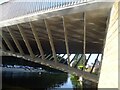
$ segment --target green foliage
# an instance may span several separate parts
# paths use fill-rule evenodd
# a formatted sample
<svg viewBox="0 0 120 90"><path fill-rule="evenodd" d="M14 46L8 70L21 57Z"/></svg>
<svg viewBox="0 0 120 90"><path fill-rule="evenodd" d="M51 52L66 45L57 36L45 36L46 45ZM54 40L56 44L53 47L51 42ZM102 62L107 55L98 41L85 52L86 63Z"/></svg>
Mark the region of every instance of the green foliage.
<svg viewBox="0 0 120 90"><path fill-rule="evenodd" d="M79 81L79 77L74 74L73 74L69 76L71 77L70 78L72 82L73 87L76 88L82 88L82 87Z"/></svg>

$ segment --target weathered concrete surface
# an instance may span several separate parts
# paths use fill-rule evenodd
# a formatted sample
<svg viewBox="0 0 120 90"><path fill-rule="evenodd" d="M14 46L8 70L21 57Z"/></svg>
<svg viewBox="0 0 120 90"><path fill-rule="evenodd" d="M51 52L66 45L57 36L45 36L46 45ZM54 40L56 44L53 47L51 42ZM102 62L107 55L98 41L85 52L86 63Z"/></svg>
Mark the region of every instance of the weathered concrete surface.
<svg viewBox="0 0 120 90"><path fill-rule="evenodd" d="M115 2L113 5L111 12L110 19L108 27L107 35L106 40L104 51L104 54L102 64L100 77L99 82L98 88L118 88L118 69L119 67L120 69L120 64L118 68L118 61L119 59L120 61L120 57L118 60L118 55L119 57L120 55L120 53L118 53L118 37L119 39L119 44L120 42L120 29L118 29L118 26L119 26L120 28L120 24L118 25L118 16L120 16L117 14L120 13L119 11L118 13L118 5L119 7L118 2ZM119 30L119 35L118 33Z"/></svg>
<svg viewBox="0 0 120 90"><path fill-rule="evenodd" d="M120 45L120 1L118 4L119 9L118 10L119 14L118 12L119 15L118 20L119 21L118 24L119 35L118 38L118 45ZM120 75L120 46L117 48L119 48L118 51L118 75ZM119 90L120 90L120 78L118 78L118 86Z"/></svg>
<svg viewBox="0 0 120 90"><path fill-rule="evenodd" d="M118 46L119 44L118 51L118 75L120 75L120 1L118 4L118 9L119 7L118 12L118 16L119 14L118 19L118 26L119 24L118 29L119 34L118 39ZM118 86L119 90L120 90L120 78L118 78Z"/></svg>
<svg viewBox="0 0 120 90"><path fill-rule="evenodd" d="M106 34L105 30L106 26L106 22L108 15L110 12L110 5L109 8L100 8L97 6L102 5L103 7L102 3L98 5L94 8L94 9L86 11L85 10L86 16L86 53L102 53L103 49L103 42L105 38ZM33 22L31 21L32 25L33 23L34 28L38 34L38 38L40 39L44 53L50 54L51 52L51 48L49 40L48 32L47 31L48 25L52 35L53 40L56 53L60 54L62 53L66 53L66 49L65 42L63 19L62 16L54 16L56 17L52 17L46 18L47 24L48 24L47 27L44 21L44 19L39 19ZM67 36L68 38L69 53L83 53L83 45L84 29L83 31L84 23L84 12L79 11L79 13L72 13L64 16L65 25L66 29L68 32ZM26 48L25 42L22 40L24 39L21 35L20 31L18 28L17 23L14 25L6 27L8 28L4 27L2 29L2 35L8 39L7 41L9 41L12 45L15 51L15 52L19 52L19 51L17 47L19 46L15 44L15 41L9 32L10 31L12 31L13 34L16 39L17 39L21 46L23 50L24 54L29 54L29 50L30 49ZM21 23L19 24L24 32L28 40L33 51L35 55L39 54L39 50L36 44L36 41L31 27L29 22L25 22L27 23ZM7 48L6 43L3 38L3 44L7 49L8 51L10 49L10 45L9 44L9 49ZM108 5L112 3L107 3L103 5ZM1 26L1 20L0 22L0 28ZM62 12L64 13L64 9ZM88 6L87 4L86 7ZM17 20L20 21L22 20ZM76 8L75 6L74 8ZM112 8L112 5L111 6Z"/></svg>

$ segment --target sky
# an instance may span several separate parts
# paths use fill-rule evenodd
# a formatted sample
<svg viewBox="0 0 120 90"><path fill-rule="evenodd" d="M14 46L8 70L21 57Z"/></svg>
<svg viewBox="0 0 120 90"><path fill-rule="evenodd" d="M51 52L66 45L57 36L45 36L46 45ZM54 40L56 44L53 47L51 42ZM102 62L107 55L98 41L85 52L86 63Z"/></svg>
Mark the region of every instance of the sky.
<svg viewBox="0 0 120 90"><path fill-rule="evenodd" d="M89 65L92 65L92 62L93 64L98 54L92 54L88 62ZM71 54L70 59L71 61L72 59L75 55L76 54ZM102 57L101 53L98 58L98 61L101 61L101 55ZM88 58L89 54L86 54L86 60ZM67 54L62 58L66 58L65 59L67 58ZM59 55L62 56L63 56L63 54Z"/></svg>

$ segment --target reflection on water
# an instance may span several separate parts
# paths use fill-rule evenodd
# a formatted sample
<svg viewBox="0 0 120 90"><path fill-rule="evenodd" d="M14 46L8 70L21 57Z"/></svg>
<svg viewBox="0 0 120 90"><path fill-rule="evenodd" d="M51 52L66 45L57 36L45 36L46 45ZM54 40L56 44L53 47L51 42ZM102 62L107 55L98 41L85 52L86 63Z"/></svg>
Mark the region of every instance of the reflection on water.
<svg viewBox="0 0 120 90"><path fill-rule="evenodd" d="M16 58L12 57L4 57L1 59L3 59L2 63L3 63L0 67L2 67L2 83L3 89L1 90L37 90L53 90L53 89L57 90L61 90L61 88L69 88L71 90L82 90L80 89L86 90L83 88L91 88L96 87L96 84L94 84L85 80L84 81L82 84L83 85L82 87L79 81L79 77L78 77L74 75L69 75L60 71L56 70L52 68L47 67L43 65L38 64L31 62ZM85 82L87 83L84 83Z"/></svg>
<svg viewBox="0 0 120 90"><path fill-rule="evenodd" d="M19 75L20 74L14 75L12 75L14 73L11 73L11 75L9 73L9 77L4 77L6 75L3 75L3 86L3 90L34 90L34 88L42 88L42 90L45 89L49 88L50 89L54 88L55 87L59 87L63 85L67 82L68 75L63 73L58 73L60 74L54 73L55 74L51 73L41 73L40 75L37 73L31 73L30 75L30 72L28 76L28 74L24 74L24 72L22 76L21 74Z"/></svg>
<svg viewBox="0 0 120 90"><path fill-rule="evenodd" d="M69 75L65 73L58 73L42 72L43 73L24 72L18 73L20 72L15 73L17 72L3 72L3 89L1 90L36 90L36 89L38 90L42 88L42 90L61 90L61 88L69 88L71 90L80 90L84 89L82 87L82 85L79 80L79 77L74 75Z"/></svg>

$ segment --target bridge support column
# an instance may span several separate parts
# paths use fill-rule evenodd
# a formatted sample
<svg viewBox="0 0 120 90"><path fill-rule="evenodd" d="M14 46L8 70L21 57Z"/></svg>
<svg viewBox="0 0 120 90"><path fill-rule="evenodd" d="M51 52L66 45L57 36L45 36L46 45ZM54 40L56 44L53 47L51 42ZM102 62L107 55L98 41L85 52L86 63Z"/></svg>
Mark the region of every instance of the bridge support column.
<svg viewBox="0 0 120 90"><path fill-rule="evenodd" d="M30 26L32 31L37 44L39 50L43 60L45 59L44 53L41 42L39 39L37 32L35 29L34 24L33 26L32 22L30 22Z"/></svg>
<svg viewBox="0 0 120 90"><path fill-rule="evenodd" d="M4 40L10 50L10 51L15 52L15 51L7 37L2 33L0 33L1 36Z"/></svg>
<svg viewBox="0 0 120 90"><path fill-rule="evenodd" d="M23 51L21 46L17 39L16 38L14 34L9 28L10 27L6 27L6 28L9 32L13 40L16 45L16 46L21 54L24 55L24 51Z"/></svg>
<svg viewBox="0 0 120 90"><path fill-rule="evenodd" d="M117 57L120 57L120 53L117 52L120 51L119 44L120 46L120 22L119 24L120 20L120 17L118 17L119 15L117 14L120 14L120 2L118 3L119 2L115 2L113 5L112 9L111 10L110 18L108 27L106 40L104 50L103 59L102 63L100 76L99 81L98 88L116 88L115 90L118 90L118 86L119 84L120 86L120 82L118 85L118 71L119 73L118 69L118 67L120 71L120 65L118 65L118 60L120 60L120 58ZM119 7L119 11L118 9ZM111 89L113 90L115 89ZM120 87L119 88L120 90Z"/></svg>
<svg viewBox="0 0 120 90"><path fill-rule="evenodd" d="M57 63L57 60L55 48L54 44L53 39L50 28L49 29L49 25L46 19L44 20L46 28L48 35L48 36L50 43L53 55L55 63Z"/></svg>
<svg viewBox="0 0 120 90"><path fill-rule="evenodd" d="M65 17L63 15L62 19L63 17L63 26L64 30L65 42L66 49L68 60L67 62L70 67L70 59L69 48L68 41L68 37L66 27Z"/></svg>
<svg viewBox="0 0 120 90"><path fill-rule="evenodd" d="M24 30L19 26L21 25L17 25L18 28L24 41L29 52L31 57L34 58L35 56L29 43L26 36L25 35Z"/></svg>

